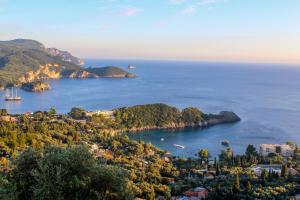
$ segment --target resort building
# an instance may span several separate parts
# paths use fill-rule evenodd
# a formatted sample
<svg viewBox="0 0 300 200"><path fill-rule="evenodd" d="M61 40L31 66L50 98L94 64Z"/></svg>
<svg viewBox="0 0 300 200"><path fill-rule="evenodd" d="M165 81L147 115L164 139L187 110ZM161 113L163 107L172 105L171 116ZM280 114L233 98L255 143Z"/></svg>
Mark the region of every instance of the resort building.
<svg viewBox="0 0 300 200"><path fill-rule="evenodd" d="M86 115L89 116L98 115L102 115L106 117L111 117L109 118L113 117L113 113L115 112L108 110L99 110L95 111L92 111L86 112Z"/></svg>
<svg viewBox="0 0 300 200"><path fill-rule="evenodd" d="M283 144L261 144L260 147L260 154L263 156L268 156L270 154L277 154L285 157L289 157L294 155L295 147L291 145Z"/></svg>

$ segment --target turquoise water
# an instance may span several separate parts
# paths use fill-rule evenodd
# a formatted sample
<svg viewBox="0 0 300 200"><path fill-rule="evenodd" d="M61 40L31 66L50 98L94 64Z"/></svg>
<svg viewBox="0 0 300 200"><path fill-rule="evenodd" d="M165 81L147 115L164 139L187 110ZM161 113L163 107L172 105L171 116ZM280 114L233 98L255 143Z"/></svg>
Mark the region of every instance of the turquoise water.
<svg viewBox="0 0 300 200"><path fill-rule="evenodd" d="M217 155L222 148L221 141L229 140L236 153L244 152L247 144L278 143L294 140L300 144L300 70L289 66L271 65L237 64L211 63L181 62L151 61L105 60L87 60L87 66L94 66L117 65L126 66L130 63L138 67L132 71L140 77L133 79L105 79L73 80L69 79L50 81L53 90L40 94L19 91L24 101L17 103L0 101L0 107L6 108L13 113L22 113L27 111L46 110L54 106L60 113L65 113L75 106L79 106L88 110L103 109L111 109L116 107L150 103L165 103L182 108L189 106L195 106L206 112L214 113L224 110L234 111L243 119L240 123L218 126L203 130L194 130L173 132L155 131L132 135L132 138L144 140L169 151L176 155L185 156L192 156L201 148L208 148L213 155ZM173 144L185 145L186 149L176 149ZM159 139L164 137L164 143Z"/></svg>

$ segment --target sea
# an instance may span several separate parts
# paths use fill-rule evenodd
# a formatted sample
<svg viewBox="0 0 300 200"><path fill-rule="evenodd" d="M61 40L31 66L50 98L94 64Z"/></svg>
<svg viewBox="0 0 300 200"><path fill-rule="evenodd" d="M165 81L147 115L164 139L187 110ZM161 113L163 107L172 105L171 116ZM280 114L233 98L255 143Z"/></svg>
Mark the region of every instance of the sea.
<svg viewBox="0 0 300 200"><path fill-rule="evenodd" d="M87 110L107 110L120 107L154 103L165 103L182 109L186 107L196 107L207 113L218 113L223 110L236 112L242 120L237 123L214 126L206 129L192 129L172 131L165 130L141 132L127 135L132 139L145 141L170 152L175 156L188 157L194 157L200 149L207 148L212 157L217 156L224 147L220 142L228 140L236 155L244 153L248 144L254 144L259 150L259 145L265 143L273 143L280 144L289 141L293 141L300 144L300 67L290 65L225 63L174 61L117 60L91 60L86 60L86 67L120 66L129 71L138 75L138 77L126 79L111 78L89 79L85 80L71 79L53 80L49 81L52 90L42 93L32 93L19 90L19 94L24 99L20 102L6 102L0 99L0 108L5 108L11 113L19 113L48 110L52 107L56 108L59 113L68 113L72 107L81 107ZM136 69L127 69L127 65L135 65ZM183 145L184 149L175 147L174 144ZM0 92L0 98L4 99L4 92Z"/></svg>

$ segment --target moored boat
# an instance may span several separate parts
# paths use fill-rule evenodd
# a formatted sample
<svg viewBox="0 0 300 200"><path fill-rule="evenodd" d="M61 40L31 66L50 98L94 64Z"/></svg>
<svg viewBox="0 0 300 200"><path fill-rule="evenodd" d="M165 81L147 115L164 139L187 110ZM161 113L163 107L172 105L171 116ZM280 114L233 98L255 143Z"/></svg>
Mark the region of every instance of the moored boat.
<svg viewBox="0 0 300 200"><path fill-rule="evenodd" d="M12 89L8 89L7 88L6 93L4 100L7 101L21 101L22 99L19 95L18 97L17 90L17 88L14 93L14 88L10 88Z"/></svg>
<svg viewBox="0 0 300 200"><path fill-rule="evenodd" d="M185 147L181 145L177 144L173 144L174 147L175 145L175 147L184 149Z"/></svg>

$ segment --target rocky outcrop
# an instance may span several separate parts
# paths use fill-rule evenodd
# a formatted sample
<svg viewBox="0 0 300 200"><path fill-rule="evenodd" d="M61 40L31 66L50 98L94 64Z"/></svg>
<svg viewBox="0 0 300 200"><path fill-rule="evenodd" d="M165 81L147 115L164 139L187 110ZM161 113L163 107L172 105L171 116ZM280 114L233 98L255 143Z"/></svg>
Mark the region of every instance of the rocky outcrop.
<svg viewBox="0 0 300 200"><path fill-rule="evenodd" d="M45 82L39 81L34 81L36 82L25 83L21 85L23 86L21 86L23 90L31 92L43 92L47 90L50 90L51 88L49 84Z"/></svg>
<svg viewBox="0 0 300 200"><path fill-rule="evenodd" d="M82 79L95 78L99 78L99 76L97 74L91 73L87 71L81 70L77 70L79 71L75 71L68 73L70 74L66 73L62 76L65 78L69 78L76 79L74 78Z"/></svg>
<svg viewBox="0 0 300 200"><path fill-rule="evenodd" d="M129 73L124 77L129 78L134 78L138 76L135 74Z"/></svg>
<svg viewBox="0 0 300 200"><path fill-rule="evenodd" d="M220 124L231 123L237 122L241 120L240 117L233 112L227 111L223 111L218 114L210 114L205 116L206 122L207 120L207 125L210 126L216 125Z"/></svg>
<svg viewBox="0 0 300 200"><path fill-rule="evenodd" d="M28 83L40 80L53 79L57 79L61 78L61 74L59 69L59 65L55 64L47 64L43 66L41 65L38 70L28 72L23 76L19 78L19 82L22 83Z"/></svg>
<svg viewBox="0 0 300 200"><path fill-rule="evenodd" d="M55 48L47 48L46 50L48 54L50 54L52 56L56 56L61 57L63 61L71 63L77 65L82 66L84 65L84 61L81 59L73 56L73 55L66 51L62 51Z"/></svg>

